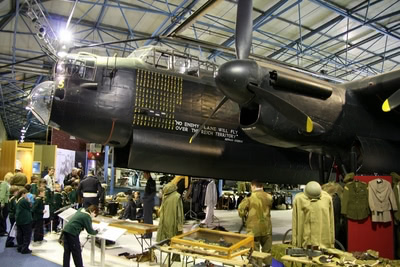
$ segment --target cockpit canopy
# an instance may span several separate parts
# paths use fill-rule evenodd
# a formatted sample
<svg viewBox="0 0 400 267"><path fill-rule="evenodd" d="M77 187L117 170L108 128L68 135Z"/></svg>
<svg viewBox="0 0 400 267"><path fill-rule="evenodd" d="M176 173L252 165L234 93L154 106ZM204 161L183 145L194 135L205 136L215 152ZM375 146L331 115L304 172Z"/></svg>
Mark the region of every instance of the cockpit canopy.
<svg viewBox="0 0 400 267"><path fill-rule="evenodd" d="M215 77L217 69L217 65L213 63L206 61L202 61L196 56L174 50L171 50L160 47L152 46L146 46L137 49L128 56L128 58L134 58L142 60L145 63L152 65L156 68L173 71L174 72L198 77L205 76L211 76Z"/></svg>
<svg viewBox="0 0 400 267"><path fill-rule="evenodd" d="M71 54L67 55L64 59L58 61L54 69L54 77L58 76L62 76L67 77L76 76L82 79L92 81L95 79L96 67L96 57L86 53L80 53L78 54Z"/></svg>
<svg viewBox="0 0 400 267"><path fill-rule="evenodd" d="M54 89L54 81L47 81L42 83L41 83L34 88L28 98L29 102L29 108L38 120L45 125L49 125L52 104Z"/></svg>

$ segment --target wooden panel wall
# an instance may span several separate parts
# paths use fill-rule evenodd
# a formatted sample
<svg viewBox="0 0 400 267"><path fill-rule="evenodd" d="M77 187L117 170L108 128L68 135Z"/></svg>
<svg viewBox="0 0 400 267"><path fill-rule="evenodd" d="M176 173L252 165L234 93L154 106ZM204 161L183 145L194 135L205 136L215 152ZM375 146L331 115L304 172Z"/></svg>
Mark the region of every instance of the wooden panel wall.
<svg viewBox="0 0 400 267"><path fill-rule="evenodd" d="M3 141L2 144L2 155L0 159L0 180L3 180L6 173L9 172L13 172L14 174L15 169L15 165L17 146L17 141L13 140L15 141Z"/></svg>

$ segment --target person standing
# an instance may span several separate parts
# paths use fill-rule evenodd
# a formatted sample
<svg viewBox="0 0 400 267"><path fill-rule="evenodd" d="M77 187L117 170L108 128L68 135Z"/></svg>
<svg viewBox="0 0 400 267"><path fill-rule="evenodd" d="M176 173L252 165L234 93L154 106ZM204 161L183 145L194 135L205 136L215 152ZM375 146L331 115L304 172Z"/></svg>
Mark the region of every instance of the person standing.
<svg viewBox="0 0 400 267"><path fill-rule="evenodd" d="M10 191L10 180L12 176L13 176L11 172L5 175L3 181L0 185L0 236L7 236L7 223L8 211L8 206Z"/></svg>
<svg viewBox="0 0 400 267"><path fill-rule="evenodd" d="M31 241L32 229L32 217L31 206L27 198L28 191L24 188L20 189L16 206L16 216L17 236L18 252L25 254L29 254L32 252L29 247Z"/></svg>
<svg viewBox="0 0 400 267"><path fill-rule="evenodd" d="M72 168L71 174L70 172L64 179L64 187L70 185L77 180L81 179L80 178L78 174L78 168L74 168L76 167Z"/></svg>
<svg viewBox="0 0 400 267"><path fill-rule="evenodd" d="M143 198L143 222L149 224L153 224L153 211L155 203L154 200L156 193L156 184L151 175L149 171L144 171L143 176L147 181ZM148 234L144 236L147 238L151 238L153 234Z"/></svg>
<svg viewBox="0 0 400 267"><path fill-rule="evenodd" d="M15 223L16 203L19 191L19 188L16 186L11 186L10 189L10 197L8 205L9 210L10 230L9 234L6 241L6 247L13 247L15 246L14 243L15 236L11 236L10 234L14 224L16 224Z"/></svg>
<svg viewBox="0 0 400 267"><path fill-rule="evenodd" d="M94 205L90 205L87 209L83 208L79 209L71 218L65 226L63 230L64 236L64 248L63 263L63 267L70 267L70 259L71 253L73 258L75 266L78 267L83 267L83 263L82 259L80 242L79 237L80 233L84 228L90 235L95 235L99 232L92 228L92 217L96 217L98 213L98 207Z"/></svg>
<svg viewBox="0 0 400 267"><path fill-rule="evenodd" d="M15 185L19 187L19 189L22 189L27 183L27 179L26 175L22 172L20 167L17 167L15 170L15 172L10 181L10 185Z"/></svg>
<svg viewBox="0 0 400 267"><path fill-rule="evenodd" d="M99 206L99 199L101 199L103 194L103 189L100 182L96 176L94 176L94 169L92 169L91 171L90 169L88 176L81 181L79 185L77 190L78 194L82 199L83 197L83 208L87 208L91 205Z"/></svg>
<svg viewBox="0 0 400 267"><path fill-rule="evenodd" d="M51 191L53 192L54 190L54 181L55 183L54 179L55 169L54 167L49 167L48 172L48 174L44 177L44 181L45 179L47 183L47 186L50 190Z"/></svg>
<svg viewBox="0 0 400 267"><path fill-rule="evenodd" d="M263 186L261 182L255 180L251 182L251 187L252 193L250 197L243 199L238 208L239 216L245 219L247 233L254 236L255 250L257 251L261 248L262 252L270 253L272 245L272 227L271 220L270 211L272 207L273 200L271 195L263 191ZM267 259L264 263L270 265L271 263L271 259Z"/></svg>
<svg viewBox="0 0 400 267"><path fill-rule="evenodd" d="M181 195L177 191L177 186L171 182L164 186L163 191L163 199L160 211L159 227L157 233L156 242L171 238L175 236L183 231L184 216L183 207L183 203L181 199ZM177 254L174 254L172 258L173 261L179 261L181 257Z"/></svg>
<svg viewBox="0 0 400 267"><path fill-rule="evenodd" d="M44 231L43 227L44 227L43 217L44 211L44 205L45 189L43 188L39 188L37 192L39 194L38 195L35 199L35 201L32 208L33 222L34 233L33 238L34 238L34 242L40 243L43 241Z"/></svg>

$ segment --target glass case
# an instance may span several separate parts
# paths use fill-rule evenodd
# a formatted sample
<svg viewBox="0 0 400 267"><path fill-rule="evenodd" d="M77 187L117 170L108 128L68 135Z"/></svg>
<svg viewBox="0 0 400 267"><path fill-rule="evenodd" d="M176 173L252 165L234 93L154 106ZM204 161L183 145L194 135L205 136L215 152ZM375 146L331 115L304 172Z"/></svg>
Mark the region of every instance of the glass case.
<svg viewBox="0 0 400 267"><path fill-rule="evenodd" d="M229 259L249 252L250 248L254 248L254 237L250 235L240 234L213 230L202 228L198 228L194 230L171 238L171 247L184 251L194 252L203 255L215 256Z"/></svg>

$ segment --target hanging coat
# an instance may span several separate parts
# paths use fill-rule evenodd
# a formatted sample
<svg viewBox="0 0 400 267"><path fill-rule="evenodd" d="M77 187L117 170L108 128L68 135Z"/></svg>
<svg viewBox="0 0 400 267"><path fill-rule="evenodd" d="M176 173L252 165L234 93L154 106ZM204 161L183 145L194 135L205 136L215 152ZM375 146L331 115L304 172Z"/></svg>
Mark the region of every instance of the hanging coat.
<svg viewBox="0 0 400 267"><path fill-rule="evenodd" d="M368 198L371 211L372 215L372 222L391 222L392 220L390 211L392 210L397 211L397 205L394 193L389 182L383 179L378 178L373 180L369 182L368 187L369 185L369 193Z"/></svg>
<svg viewBox="0 0 400 267"><path fill-rule="evenodd" d="M341 213L349 219L356 220L362 220L368 217L370 212L368 204L368 185L361 181L355 180L357 181L349 182L345 185L341 205Z"/></svg>
<svg viewBox="0 0 400 267"><path fill-rule="evenodd" d="M180 195L177 191L177 187L174 183L169 183L163 187L163 199L162 204L160 210L160 216L157 234L156 241L159 242L177 235L178 233L182 232L183 228L184 219L183 204Z"/></svg>
<svg viewBox="0 0 400 267"><path fill-rule="evenodd" d="M204 205L210 207L215 207L215 206L217 203L217 194L216 185L213 179L207 186L206 191Z"/></svg>
<svg viewBox="0 0 400 267"><path fill-rule="evenodd" d="M295 198L292 214L292 245L298 247L307 248L308 245L317 246L324 248L334 248L335 239L333 205L331 196L326 191L321 191L321 195L319 199L310 199L303 193L298 193Z"/></svg>

